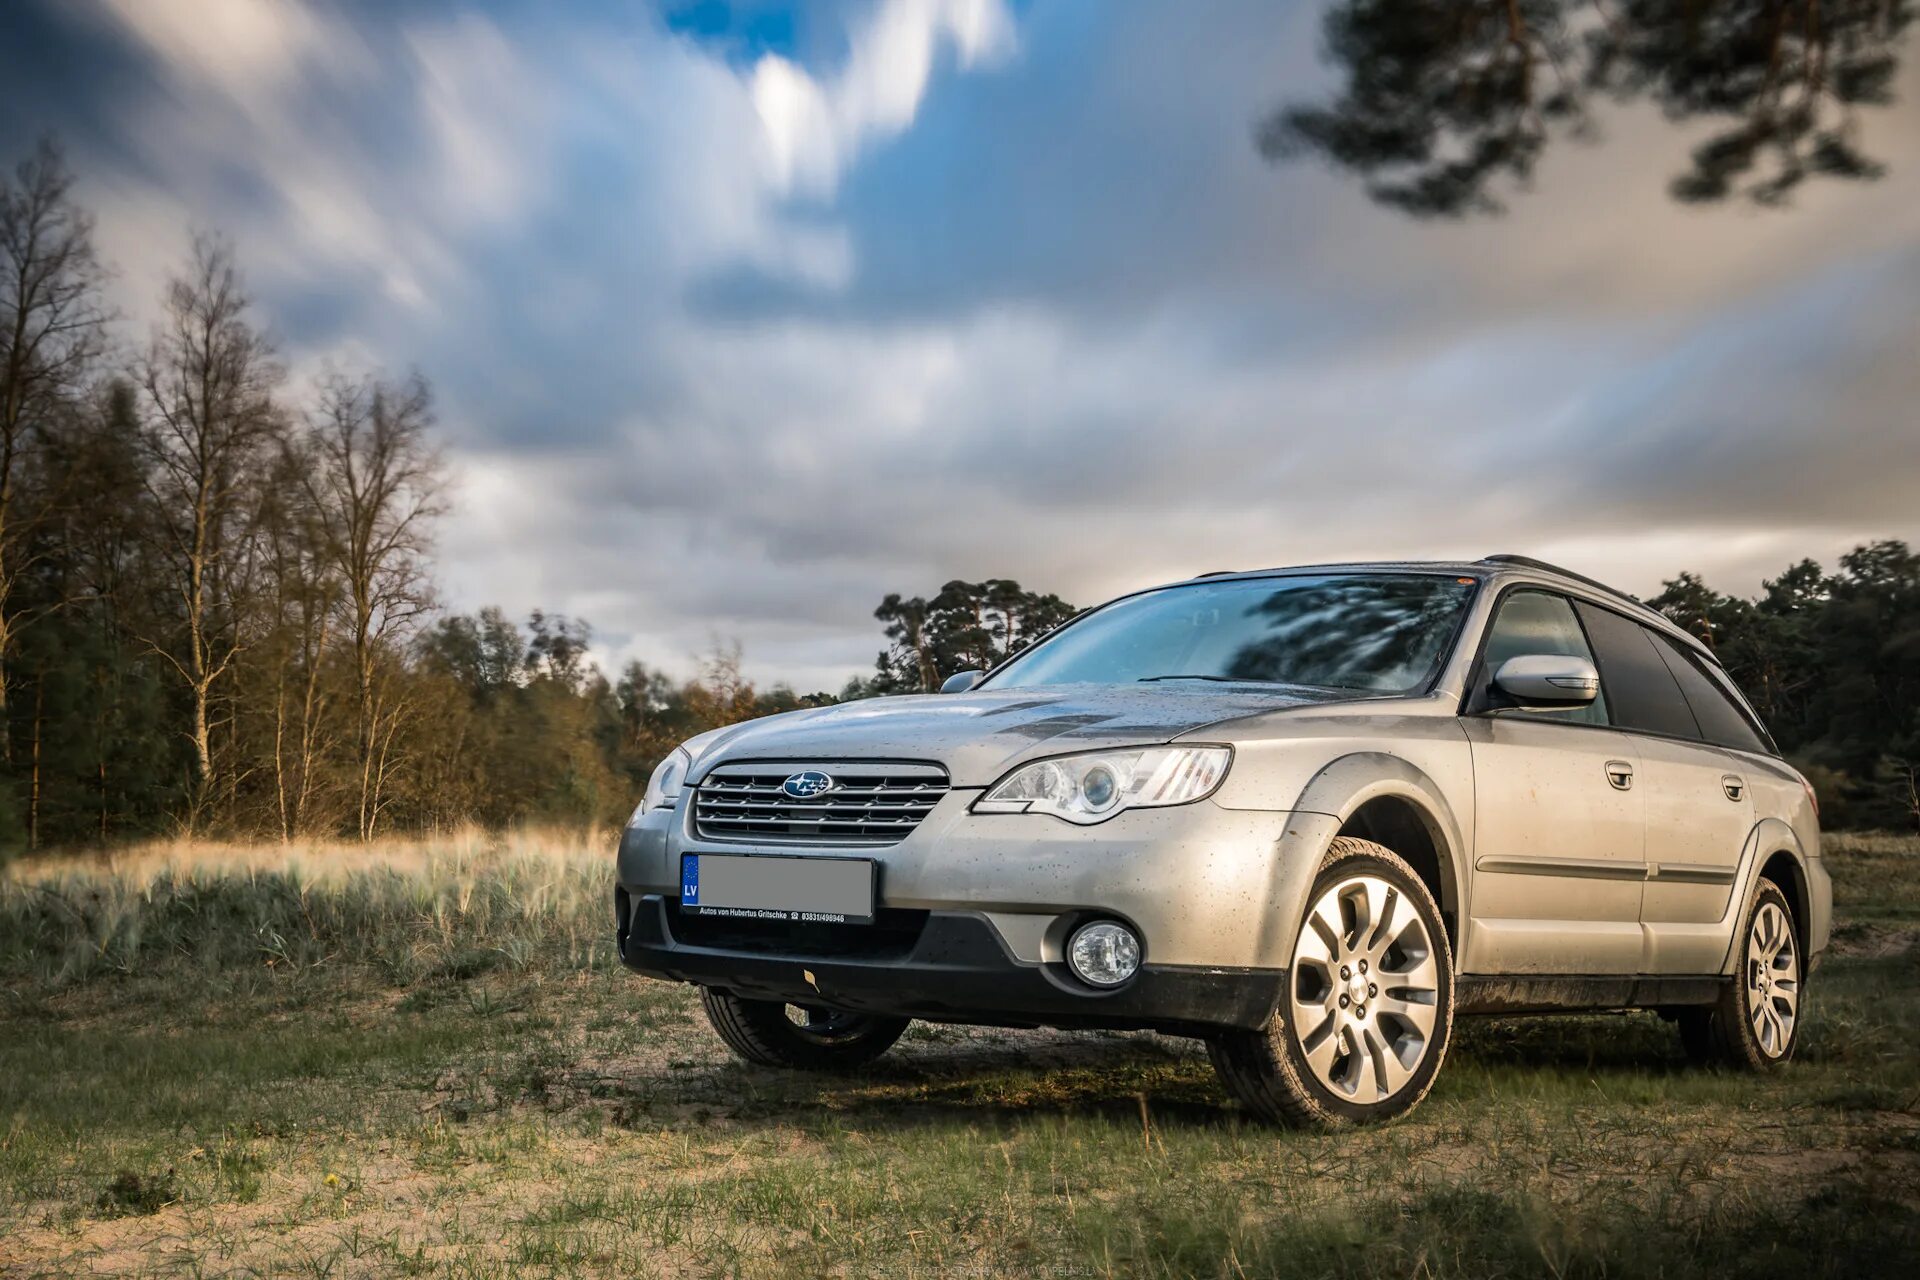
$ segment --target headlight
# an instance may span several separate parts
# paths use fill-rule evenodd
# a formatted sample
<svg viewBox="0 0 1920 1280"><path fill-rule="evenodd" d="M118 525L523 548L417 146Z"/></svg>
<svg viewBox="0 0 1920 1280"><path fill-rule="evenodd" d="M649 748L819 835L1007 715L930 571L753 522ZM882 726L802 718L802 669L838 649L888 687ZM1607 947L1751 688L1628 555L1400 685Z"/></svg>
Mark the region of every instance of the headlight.
<svg viewBox="0 0 1920 1280"><path fill-rule="evenodd" d="M637 824L646 813L658 808L676 805L692 759L684 748L677 748L656 767L650 777L642 799L629 819L628 827Z"/></svg>
<svg viewBox="0 0 1920 1280"><path fill-rule="evenodd" d="M1226 776L1233 752L1226 746L1170 746L1079 754L1038 761L1017 768L971 806L976 813L1045 813L1082 825L1100 822L1130 808L1180 805L1201 799L1212 793Z"/></svg>

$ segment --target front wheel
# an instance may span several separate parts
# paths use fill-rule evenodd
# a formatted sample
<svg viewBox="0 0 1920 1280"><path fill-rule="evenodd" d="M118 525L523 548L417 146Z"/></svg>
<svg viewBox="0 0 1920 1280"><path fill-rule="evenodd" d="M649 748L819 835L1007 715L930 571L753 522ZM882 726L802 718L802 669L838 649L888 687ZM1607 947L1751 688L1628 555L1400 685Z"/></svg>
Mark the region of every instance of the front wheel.
<svg viewBox="0 0 1920 1280"><path fill-rule="evenodd" d="M828 1008L745 999L721 990L702 988L702 1001L710 1023L726 1045L741 1057L758 1065L816 1071L846 1070L869 1063L884 1054L902 1035L910 1020L858 1014Z"/></svg>
<svg viewBox="0 0 1920 1280"><path fill-rule="evenodd" d="M1452 957L1439 910L1426 886L1405 862L1382 845L1343 836L1333 841L1311 890L1278 1007L1265 1029L1222 1034L1209 1042L1210 1054L1223 1083L1256 1115L1273 1122L1322 1128L1387 1119L1407 1112L1425 1096L1444 1058L1452 1022Z"/></svg>
<svg viewBox="0 0 1920 1280"><path fill-rule="evenodd" d="M1797 1043L1803 972L1790 901L1772 881L1761 880L1739 935L1741 966L1713 1006L1684 1009L1678 1018L1684 1045L1695 1060L1749 1070L1768 1070L1789 1060Z"/></svg>

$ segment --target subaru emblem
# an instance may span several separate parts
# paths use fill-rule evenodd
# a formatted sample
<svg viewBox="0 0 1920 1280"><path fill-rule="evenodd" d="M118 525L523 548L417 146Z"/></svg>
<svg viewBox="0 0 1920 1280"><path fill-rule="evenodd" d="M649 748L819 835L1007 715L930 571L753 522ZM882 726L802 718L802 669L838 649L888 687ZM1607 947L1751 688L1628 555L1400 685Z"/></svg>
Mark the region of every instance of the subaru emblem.
<svg viewBox="0 0 1920 1280"><path fill-rule="evenodd" d="M822 796L836 789L835 781L824 772L809 770L794 774L786 779L781 788L786 796L799 800L807 800Z"/></svg>

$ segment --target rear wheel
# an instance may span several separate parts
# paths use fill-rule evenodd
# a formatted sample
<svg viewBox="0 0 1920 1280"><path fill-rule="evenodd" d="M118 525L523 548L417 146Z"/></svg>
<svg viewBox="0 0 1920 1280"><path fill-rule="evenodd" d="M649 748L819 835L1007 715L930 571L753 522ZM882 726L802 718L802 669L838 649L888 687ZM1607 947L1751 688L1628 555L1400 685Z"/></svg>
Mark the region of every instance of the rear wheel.
<svg viewBox="0 0 1920 1280"><path fill-rule="evenodd" d="M1451 952L1438 907L1424 883L1395 853L1372 842L1342 836L1332 843L1310 893L1279 1005L1268 1025L1259 1031L1225 1033L1209 1042L1213 1062L1225 1085L1256 1115L1274 1122L1319 1127L1379 1121L1407 1112L1425 1096L1443 1060L1452 1020Z"/></svg>
<svg viewBox="0 0 1920 1280"><path fill-rule="evenodd" d="M702 988L702 1001L710 1022L725 1044L742 1058L760 1065L794 1069L828 1071L850 1069L875 1060L897 1042L910 1020L852 1013L824 1007L745 999L721 990Z"/></svg>
<svg viewBox="0 0 1920 1280"><path fill-rule="evenodd" d="M1803 974L1791 903L1781 889L1771 881L1761 880L1740 933L1740 968L1714 1005L1680 1011L1679 1030L1690 1055L1697 1060L1749 1070L1766 1070L1788 1061L1797 1043Z"/></svg>

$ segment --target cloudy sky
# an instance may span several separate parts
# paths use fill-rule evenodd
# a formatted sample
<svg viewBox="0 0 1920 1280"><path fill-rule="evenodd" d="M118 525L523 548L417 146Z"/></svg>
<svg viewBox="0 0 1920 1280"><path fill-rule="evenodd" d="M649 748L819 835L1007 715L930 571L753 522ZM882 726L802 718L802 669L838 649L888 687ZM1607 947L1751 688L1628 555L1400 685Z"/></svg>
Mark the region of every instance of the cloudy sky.
<svg viewBox="0 0 1920 1280"><path fill-rule="evenodd" d="M435 385L459 506L442 530L441 581L450 606L562 610L591 620L605 661L637 657L685 673L715 637L738 637L757 677L836 687L879 647L871 610L886 591L931 592L950 577L1009 576L1082 602L1204 570L1332 559L1532 552L1646 592L1683 566L1741 592L1803 554L1826 559L1868 537L1920 538L1920 61L1910 43L1899 104L1867 122L1867 150L1893 162L1884 181L1806 191L1787 212L1676 207L1664 192L1694 136L1635 112L1604 115L1598 144L1558 148L1505 219L1429 226L1371 206L1352 182L1311 164L1272 168L1251 147L1252 124L1275 103L1324 89L1315 4L1126 4L1089 0L863 0L847 3L305 4L295 0L17 0L0 7L0 144L12 156L52 129L80 172L132 343L198 227L232 236L261 310L297 377L331 362L423 371Z"/></svg>

